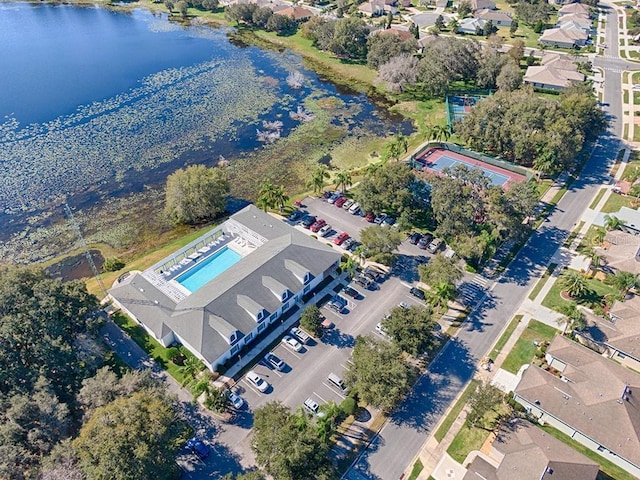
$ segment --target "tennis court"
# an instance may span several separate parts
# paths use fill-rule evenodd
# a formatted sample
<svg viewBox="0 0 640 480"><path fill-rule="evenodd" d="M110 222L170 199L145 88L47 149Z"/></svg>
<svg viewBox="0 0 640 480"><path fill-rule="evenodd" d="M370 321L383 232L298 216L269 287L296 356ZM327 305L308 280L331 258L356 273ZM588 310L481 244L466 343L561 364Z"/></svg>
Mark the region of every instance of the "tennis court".
<svg viewBox="0 0 640 480"><path fill-rule="evenodd" d="M479 100L483 99L487 95L446 95L446 102L448 117L448 123L451 128L455 128L455 123L462 121Z"/></svg>
<svg viewBox="0 0 640 480"><path fill-rule="evenodd" d="M525 176L463 155L458 153L443 149L430 149L425 152L419 157L415 158L415 162L421 165L423 171L428 170L442 174L443 170L447 168L451 169L457 165L463 165L469 169L479 169L490 181L492 185L508 188L511 183L518 183L525 180Z"/></svg>

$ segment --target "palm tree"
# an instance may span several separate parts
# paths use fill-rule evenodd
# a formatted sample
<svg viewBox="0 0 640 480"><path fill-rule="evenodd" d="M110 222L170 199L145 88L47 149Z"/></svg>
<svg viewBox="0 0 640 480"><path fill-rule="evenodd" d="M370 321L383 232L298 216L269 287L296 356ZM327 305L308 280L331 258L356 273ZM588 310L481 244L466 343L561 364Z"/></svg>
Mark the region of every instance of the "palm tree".
<svg viewBox="0 0 640 480"><path fill-rule="evenodd" d="M555 159L551 155L543 153L535 157L532 165L533 169L537 171L537 176L538 182L543 175L548 175L552 173L556 170L557 166Z"/></svg>
<svg viewBox="0 0 640 480"><path fill-rule="evenodd" d="M579 272L572 270L568 270L562 274L558 281L560 286L570 296L574 298L583 296L585 294L590 290L586 278Z"/></svg>
<svg viewBox="0 0 640 480"><path fill-rule="evenodd" d="M368 176L372 176L382 167L383 163L384 162L376 162L368 165L365 169L365 175Z"/></svg>
<svg viewBox="0 0 640 480"><path fill-rule="evenodd" d="M428 301L433 307L440 308L448 308L449 301L455 300L456 296L456 286L450 283L440 282L432 287L432 289L428 291Z"/></svg>
<svg viewBox="0 0 640 480"><path fill-rule="evenodd" d="M338 172L335 176L335 180L336 186L340 190L342 186L342 191L344 191L353 184L351 173L347 171L342 172Z"/></svg>
<svg viewBox="0 0 640 480"><path fill-rule="evenodd" d="M346 255L343 259L340 265L340 269L344 272L348 272L350 278L353 278L355 272L358 266L358 263L353 255Z"/></svg>
<svg viewBox="0 0 640 480"><path fill-rule="evenodd" d="M392 158L398 161L400 156L404 153L407 153L408 149L408 139L402 133L398 133L395 137L393 141L394 148Z"/></svg>
<svg viewBox="0 0 640 480"><path fill-rule="evenodd" d="M619 290L621 295L624 297L628 292L632 288L638 286L638 277L634 274L630 272L622 271L618 271L612 276L608 276L605 282L610 285Z"/></svg>
<svg viewBox="0 0 640 480"><path fill-rule="evenodd" d="M595 273L597 271L601 265L602 261L602 256L594 249L596 248L592 248L587 252L586 257L591 260L591 265Z"/></svg>
<svg viewBox="0 0 640 480"><path fill-rule="evenodd" d="M563 314L565 317L557 322L561 324L563 323L565 324L563 334L566 332L566 328L570 326L573 331L580 331L584 329L587 325L586 318L583 312L578 309L575 303L568 304L564 304L558 309L559 313Z"/></svg>
<svg viewBox="0 0 640 480"><path fill-rule="evenodd" d="M201 362L195 357L189 356L184 362L184 364L179 368L179 372L184 376L184 379L182 385L185 385L195 378L200 371L202 366Z"/></svg>
<svg viewBox="0 0 640 480"><path fill-rule="evenodd" d="M592 241L595 243L600 244L604 241L605 237L605 231L601 229L597 229L592 236Z"/></svg>
<svg viewBox="0 0 640 480"><path fill-rule="evenodd" d="M276 207L275 195L277 187L273 185L269 179L262 182L258 196L257 202L258 206L266 212L270 208Z"/></svg>
<svg viewBox="0 0 640 480"><path fill-rule="evenodd" d="M285 194L283 186L276 186L273 191L272 196L274 203L278 208L280 213L282 213L284 207L289 200L289 197Z"/></svg>
<svg viewBox="0 0 640 480"><path fill-rule="evenodd" d="M323 165L319 165L312 173L311 178L306 186L313 189L314 194L321 192L324 187L325 183L325 179L330 177L327 167Z"/></svg>
<svg viewBox="0 0 640 480"><path fill-rule="evenodd" d="M605 215L604 220L605 218L605 229L608 231L615 230L619 229L626 224L626 221L622 220L615 216L611 215Z"/></svg>

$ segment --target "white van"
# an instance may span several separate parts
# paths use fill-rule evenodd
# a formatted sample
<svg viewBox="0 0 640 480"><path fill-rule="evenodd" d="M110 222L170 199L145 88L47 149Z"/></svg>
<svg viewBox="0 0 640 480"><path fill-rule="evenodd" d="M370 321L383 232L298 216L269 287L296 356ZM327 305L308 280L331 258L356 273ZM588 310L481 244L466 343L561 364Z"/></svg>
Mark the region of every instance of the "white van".
<svg viewBox="0 0 640 480"><path fill-rule="evenodd" d="M304 331L300 328L296 327L293 327L290 331L290 332L293 336L298 338L302 344L307 344L310 338L310 336Z"/></svg>
<svg viewBox="0 0 640 480"><path fill-rule="evenodd" d="M328 381L343 391L346 390L346 387L343 380L336 374L332 373L327 376Z"/></svg>

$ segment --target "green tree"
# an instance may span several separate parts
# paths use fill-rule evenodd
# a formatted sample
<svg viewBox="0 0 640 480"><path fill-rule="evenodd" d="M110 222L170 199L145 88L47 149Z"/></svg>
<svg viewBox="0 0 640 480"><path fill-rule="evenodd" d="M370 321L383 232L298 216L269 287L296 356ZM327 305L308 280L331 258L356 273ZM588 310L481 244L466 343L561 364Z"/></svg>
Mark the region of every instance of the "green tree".
<svg viewBox="0 0 640 480"><path fill-rule="evenodd" d="M431 286L440 283L449 283L454 284L463 277L463 272L459 265L459 262L453 258L448 258L441 255L438 255L431 258L429 262L425 265L420 265L418 269L421 281Z"/></svg>
<svg viewBox="0 0 640 480"><path fill-rule="evenodd" d="M377 225L372 225L372 226L362 229L360 233L362 243L369 253L370 255L381 254L390 254L396 251L403 240L402 234L395 229L384 227Z"/></svg>
<svg viewBox="0 0 640 480"><path fill-rule="evenodd" d="M437 338L433 333L434 327L437 323L433 317L432 311L428 308L417 306L413 306L405 308L399 306L393 308L387 317L381 322L384 330L397 345L402 350L415 357L423 353L430 352L434 350L438 343Z"/></svg>
<svg viewBox="0 0 640 480"><path fill-rule="evenodd" d="M387 144L387 153L388 157L394 160L398 161L402 154L408 152L408 140L405 136L399 133Z"/></svg>
<svg viewBox="0 0 640 480"><path fill-rule="evenodd" d="M265 475L261 472L256 470L256 471L247 472L242 474L234 475L230 473L222 477L221 480L265 480Z"/></svg>
<svg viewBox="0 0 640 480"><path fill-rule="evenodd" d="M281 213L286 204L290 198L286 195L282 186L277 186L271 183L272 182L268 179L262 183L258 194L257 205L265 211L276 207L276 205Z"/></svg>
<svg viewBox="0 0 640 480"><path fill-rule="evenodd" d="M79 466L88 478L99 480L127 479L138 480L142 478L173 479L177 473L175 458L184 441L185 427L178 417L172 402L166 396L156 392L141 391L135 393L128 397L121 397L105 406L97 408L89 419L83 426L78 437L72 443L77 453Z"/></svg>
<svg viewBox="0 0 640 480"><path fill-rule="evenodd" d="M466 420L472 427L493 431L499 423L507 417L507 415L497 415L498 409L503 403L504 395L499 389L487 382L483 382L477 386L469 401L469 410Z"/></svg>
<svg viewBox="0 0 640 480"><path fill-rule="evenodd" d="M449 302L455 300L456 296L456 286L450 283L441 282L434 285L432 287L427 293L426 297L426 301L435 308L447 310Z"/></svg>
<svg viewBox="0 0 640 480"><path fill-rule="evenodd" d="M605 224L605 229L608 231L617 230L619 229L626 224L626 221L622 220L617 217L613 215L606 215L604 216Z"/></svg>
<svg viewBox="0 0 640 480"><path fill-rule="evenodd" d="M334 180L337 188L343 190L341 191L346 191L348 187L350 187L353 183L352 177L350 172L346 171L341 171L336 174Z"/></svg>
<svg viewBox="0 0 640 480"><path fill-rule="evenodd" d="M340 58L361 59L365 58L367 54L367 40L370 32L368 27L362 19L356 17L340 18L335 25L333 38L329 46L330 51Z"/></svg>
<svg viewBox="0 0 640 480"><path fill-rule="evenodd" d="M357 336L352 355L352 360L347 369L345 376L346 381L358 395L360 399L386 412L391 412L410 387L413 376L411 369L402 358L402 351L396 344L383 340L379 340L369 336Z"/></svg>
<svg viewBox="0 0 640 480"><path fill-rule="evenodd" d="M612 286L618 290L623 298L627 294L629 290L638 286L638 276L630 272L622 271L616 271L615 275L610 275L606 278L605 283Z"/></svg>
<svg viewBox="0 0 640 480"><path fill-rule="evenodd" d="M459 23L457 19L456 18L452 18L449 22L448 24L448 28L450 32L455 34L456 33L459 26Z"/></svg>
<svg viewBox="0 0 640 480"><path fill-rule="evenodd" d="M107 272L114 272L122 269L126 265L124 261L117 257L112 257L106 259L103 265L103 270Z"/></svg>
<svg viewBox="0 0 640 480"><path fill-rule="evenodd" d="M297 23L291 17L284 15L277 14L273 14L268 20L266 26L266 30L275 32L279 35L286 35L295 33L297 29Z"/></svg>
<svg viewBox="0 0 640 480"><path fill-rule="evenodd" d="M584 314L577 308L576 304L572 302L568 304L564 304L558 309L559 313L564 315L568 326L573 330L578 332L583 330L587 325L586 318Z"/></svg>
<svg viewBox="0 0 640 480"><path fill-rule="evenodd" d="M323 320L320 311L316 305L310 304L305 307L305 308L301 315L300 320L300 325L315 337L319 338L322 334L322 322Z"/></svg>
<svg viewBox="0 0 640 480"><path fill-rule="evenodd" d="M493 20L488 20L485 24L483 28L483 35L487 38L493 34L497 31L497 27L495 27L492 21Z"/></svg>
<svg viewBox="0 0 640 480"><path fill-rule="evenodd" d="M586 294L589 290L589 285L584 275L574 270L567 270L558 278L559 285L568 295L574 298L579 298Z"/></svg>
<svg viewBox="0 0 640 480"><path fill-rule="evenodd" d="M353 194L364 212L395 212L399 214L411 210L414 202L414 196L410 189L412 182L415 177L410 167L404 163L390 162L376 168L374 173L366 175L359 185L358 191Z"/></svg>
<svg viewBox="0 0 640 480"><path fill-rule="evenodd" d="M230 188L225 170L218 168L208 168L203 165L194 165L183 169L179 169L168 177L166 187L165 212L170 219L176 223L193 224L214 218L223 212L226 207L227 196Z"/></svg>
<svg viewBox="0 0 640 480"><path fill-rule="evenodd" d="M518 29L519 25L517 19L513 19L509 30L510 31L510 35L512 38L514 37L516 32Z"/></svg>
<svg viewBox="0 0 640 480"><path fill-rule="evenodd" d="M471 2L467 0L463 0L459 3L457 13L458 13L458 17L462 19L467 17L468 16L472 13L472 9Z"/></svg>
<svg viewBox="0 0 640 480"><path fill-rule="evenodd" d="M341 261L340 268L342 272L348 272L350 278L353 278L355 272L358 266L358 262L354 256L350 255L344 255Z"/></svg>
<svg viewBox="0 0 640 480"><path fill-rule="evenodd" d="M326 166L322 165L318 165L313 171L310 179L306 186L313 189L314 195L322 191L325 185L325 179L331 178Z"/></svg>
<svg viewBox="0 0 640 480"><path fill-rule="evenodd" d="M178 12L183 18L187 18L188 7L187 2L183 0L179 0L175 5L175 7Z"/></svg>
<svg viewBox="0 0 640 480"><path fill-rule="evenodd" d="M513 61L506 62L501 69L499 74L496 79L496 85L500 90L513 91L521 86L523 77L520 67Z"/></svg>
<svg viewBox="0 0 640 480"><path fill-rule="evenodd" d="M183 386L195 379L199 372L203 369L203 365L200 360L193 356L188 356L181 367L179 367L179 371L184 377Z"/></svg>
<svg viewBox="0 0 640 480"><path fill-rule="evenodd" d="M230 405L230 402L227 391L222 388L208 388L206 391L206 395L204 403L205 407L216 412L221 413L226 412Z"/></svg>
<svg viewBox="0 0 640 480"><path fill-rule="evenodd" d="M314 427L307 422L299 422L300 414L292 414L289 407L280 402L270 402L255 411L251 446L256 456L257 463L271 476L280 480L295 480L320 479L330 471L329 450L329 445L320 440Z"/></svg>
<svg viewBox="0 0 640 480"><path fill-rule="evenodd" d="M437 30L443 31L445 28L444 16L440 15L436 18L435 22L435 26L439 29Z"/></svg>

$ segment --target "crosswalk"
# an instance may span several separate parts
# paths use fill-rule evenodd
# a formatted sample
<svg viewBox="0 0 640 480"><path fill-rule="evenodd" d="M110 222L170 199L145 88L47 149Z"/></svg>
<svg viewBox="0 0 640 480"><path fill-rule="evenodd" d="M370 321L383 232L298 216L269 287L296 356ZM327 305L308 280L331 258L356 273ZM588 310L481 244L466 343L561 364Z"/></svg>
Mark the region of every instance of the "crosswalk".
<svg viewBox="0 0 640 480"><path fill-rule="evenodd" d="M476 274L469 280L464 280L458 287L459 296L458 301L467 306L473 306L480 300L486 291L489 280L480 275Z"/></svg>

